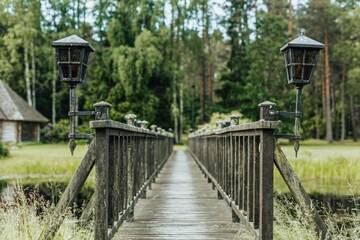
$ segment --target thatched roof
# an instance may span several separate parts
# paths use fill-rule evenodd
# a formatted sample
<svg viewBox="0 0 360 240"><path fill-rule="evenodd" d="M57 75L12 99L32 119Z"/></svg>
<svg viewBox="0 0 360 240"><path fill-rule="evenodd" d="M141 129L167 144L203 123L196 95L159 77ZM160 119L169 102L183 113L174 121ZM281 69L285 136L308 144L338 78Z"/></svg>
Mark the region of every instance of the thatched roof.
<svg viewBox="0 0 360 240"><path fill-rule="evenodd" d="M0 120L26 121L33 122L48 122L48 119L44 117L41 113L29 106L25 100L23 99L16 93L6 84L0 80Z"/></svg>

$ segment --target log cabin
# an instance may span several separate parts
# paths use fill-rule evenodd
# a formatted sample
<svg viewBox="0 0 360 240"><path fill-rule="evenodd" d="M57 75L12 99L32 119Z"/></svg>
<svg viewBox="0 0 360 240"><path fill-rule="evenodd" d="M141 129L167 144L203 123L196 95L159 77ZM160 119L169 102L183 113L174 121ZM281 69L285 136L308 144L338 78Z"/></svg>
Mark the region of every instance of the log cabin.
<svg viewBox="0 0 360 240"><path fill-rule="evenodd" d="M0 80L0 141L5 142L11 142L16 143L30 141L40 141L40 130L41 124L48 122L48 119L36 110L28 105L26 101L10 88L7 84Z"/></svg>

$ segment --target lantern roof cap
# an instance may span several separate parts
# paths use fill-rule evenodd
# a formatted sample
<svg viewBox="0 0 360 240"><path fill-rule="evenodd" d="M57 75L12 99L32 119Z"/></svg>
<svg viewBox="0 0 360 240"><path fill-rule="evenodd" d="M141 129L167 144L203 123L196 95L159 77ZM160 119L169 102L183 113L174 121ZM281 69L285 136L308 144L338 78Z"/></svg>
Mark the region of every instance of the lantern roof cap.
<svg viewBox="0 0 360 240"><path fill-rule="evenodd" d="M282 52L288 48L291 47L298 47L309 48L322 49L324 48L324 44L308 37L304 35L304 31L302 30L299 36L296 38L290 41L280 48L281 53Z"/></svg>
<svg viewBox="0 0 360 240"><path fill-rule="evenodd" d="M95 52L95 49L85 40L78 36L74 34L72 35L71 35L61 39L53 41L52 45L53 47L64 46L78 46L85 47L89 48L92 52Z"/></svg>

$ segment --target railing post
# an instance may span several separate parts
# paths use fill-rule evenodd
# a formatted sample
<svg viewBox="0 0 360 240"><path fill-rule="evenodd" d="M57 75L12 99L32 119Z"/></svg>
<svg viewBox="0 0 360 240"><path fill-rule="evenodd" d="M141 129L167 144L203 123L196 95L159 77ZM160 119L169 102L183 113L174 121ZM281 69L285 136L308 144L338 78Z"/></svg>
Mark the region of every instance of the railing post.
<svg viewBox="0 0 360 240"><path fill-rule="evenodd" d="M260 138L261 138L260 153L260 191L259 193L260 197L259 226L259 230L260 240L273 240L273 169L274 157L275 143L273 129L263 129ZM273 102L266 101L259 104L260 110L260 120L267 121L272 120L272 116L270 113L271 109L276 105Z"/></svg>
<svg viewBox="0 0 360 240"><path fill-rule="evenodd" d="M95 141L96 170L96 174L95 201L95 228L94 239L99 240L108 240L108 205L109 185L108 181L109 171L109 143L108 128L96 128ZM94 104L96 114L95 117L96 120L108 120L111 104L104 102Z"/></svg>

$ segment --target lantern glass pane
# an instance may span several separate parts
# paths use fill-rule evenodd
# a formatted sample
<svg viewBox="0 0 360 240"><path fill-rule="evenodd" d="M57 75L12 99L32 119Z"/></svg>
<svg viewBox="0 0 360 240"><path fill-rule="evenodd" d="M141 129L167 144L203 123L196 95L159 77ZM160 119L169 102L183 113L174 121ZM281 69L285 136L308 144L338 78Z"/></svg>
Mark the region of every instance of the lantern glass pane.
<svg viewBox="0 0 360 240"><path fill-rule="evenodd" d="M67 64L61 64L60 67L61 67L62 77L65 78L69 78L69 65Z"/></svg>
<svg viewBox="0 0 360 240"><path fill-rule="evenodd" d="M297 80L301 80L302 78L302 73L303 65L301 64L295 64L295 71L294 76L295 74L294 79Z"/></svg>
<svg viewBox="0 0 360 240"><path fill-rule="evenodd" d="M292 62L291 59L291 49L288 49L286 52L286 64L290 64Z"/></svg>
<svg viewBox="0 0 360 240"><path fill-rule="evenodd" d="M292 66L289 65L287 68L288 81L291 81L292 77Z"/></svg>
<svg viewBox="0 0 360 240"><path fill-rule="evenodd" d="M303 80L310 80L311 74L313 70L313 67L315 66L311 65L308 65L304 66L304 71Z"/></svg>
<svg viewBox="0 0 360 240"><path fill-rule="evenodd" d="M69 56L68 49L59 49L58 51L59 57L59 61L62 62L68 62L69 58L67 57Z"/></svg>
<svg viewBox="0 0 360 240"><path fill-rule="evenodd" d="M293 57L293 58L291 62L294 63L303 63L303 58L305 50L303 49L297 48L295 48L291 50L293 54L292 53Z"/></svg>
<svg viewBox="0 0 360 240"><path fill-rule="evenodd" d="M78 78L79 66L81 65L77 64L72 64L71 67L71 74L72 78Z"/></svg>
<svg viewBox="0 0 360 240"><path fill-rule="evenodd" d="M307 50L306 49L305 62L305 63L310 64L314 64L316 63L316 59L318 51L319 50L313 49L309 50L311 49Z"/></svg>
<svg viewBox="0 0 360 240"><path fill-rule="evenodd" d="M81 49L76 48L72 48L71 51L71 62L80 62Z"/></svg>

